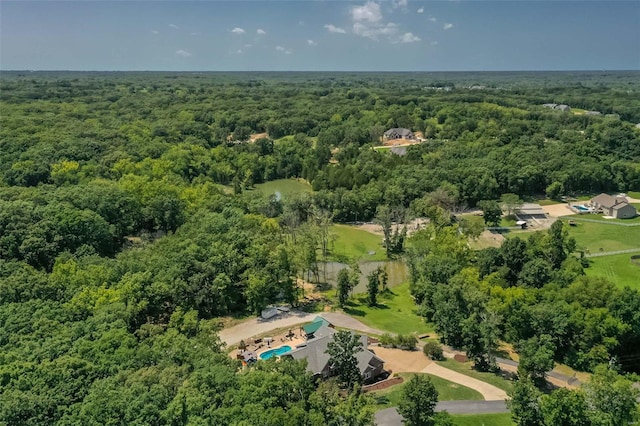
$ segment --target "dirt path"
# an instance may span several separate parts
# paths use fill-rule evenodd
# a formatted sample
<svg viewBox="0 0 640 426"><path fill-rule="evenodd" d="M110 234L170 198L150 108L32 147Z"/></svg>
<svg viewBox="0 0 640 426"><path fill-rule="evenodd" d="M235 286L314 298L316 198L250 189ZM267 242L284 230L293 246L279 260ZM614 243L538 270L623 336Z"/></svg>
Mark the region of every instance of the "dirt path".
<svg viewBox="0 0 640 426"><path fill-rule="evenodd" d="M420 372L424 373L428 373L467 387L477 391L482 394L485 400L490 401L504 401L507 397L506 392L490 384L443 367L435 363L431 363Z"/></svg>
<svg viewBox="0 0 640 426"><path fill-rule="evenodd" d="M551 217L558 217L575 214L575 212L571 211L567 203L559 203L550 205L542 206L543 210Z"/></svg>
<svg viewBox="0 0 640 426"><path fill-rule="evenodd" d="M355 330L366 334L381 335L385 333L384 331L372 328L353 318L340 312L308 313L293 310L286 314L282 314L268 320L260 318L255 318L248 320L229 328L221 330L219 334L222 341L229 346L254 336L262 335L276 329L288 327L312 321L317 316L322 316L335 326Z"/></svg>
<svg viewBox="0 0 640 426"><path fill-rule="evenodd" d="M433 362L427 358L421 351L408 351L399 349L385 348L377 346L368 348L385 361L385 369L389 370L393 373L408 372L417 372L421 371Z"/></svg>

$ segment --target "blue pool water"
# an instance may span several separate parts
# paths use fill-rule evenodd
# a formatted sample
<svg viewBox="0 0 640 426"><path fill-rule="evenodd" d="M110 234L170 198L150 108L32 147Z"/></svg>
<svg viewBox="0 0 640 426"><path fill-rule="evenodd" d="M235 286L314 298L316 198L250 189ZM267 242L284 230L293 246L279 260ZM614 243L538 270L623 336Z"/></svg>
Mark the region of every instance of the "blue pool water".
<svg viewBox="0 0 640 426"><path fill-rule="evenodd" d="M574 205L574 206L577 210L586 212L590 210L586 207L581 205Z"/></svg>
<svg viewBox="0 0 640 426"><path fill-rule="evenodd" d="M291 351L291 347L287 345L284 345L277 348L271 349L260 354L260 358L264 360L270 359L271 358L275 356L279 356Z"/></svg>

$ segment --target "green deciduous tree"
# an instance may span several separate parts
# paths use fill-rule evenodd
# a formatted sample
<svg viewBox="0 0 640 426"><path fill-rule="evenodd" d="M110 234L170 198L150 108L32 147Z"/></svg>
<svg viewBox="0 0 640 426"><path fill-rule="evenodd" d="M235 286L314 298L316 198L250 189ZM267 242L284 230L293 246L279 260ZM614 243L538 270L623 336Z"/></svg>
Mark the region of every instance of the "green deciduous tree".
<svg viewBox="0 0 640 426"><path fill-rule="evenodd" d="M403 416L405 425L414 426L431 426L435 425L435 409L438 399L438 392L428 376L420 374L416 374L407 382L402 390L400 399L398 403L398 412Z"/></svg>
<svg viewBox="0 0 640 426"><path fill-rule="evenodd" d="M336 375L341 385L349 390L353 390L355 386L362 383L362 379L355 354L363 349L362 343L359 336L347 330L340 330L334 334L332 341L328 343L327 349L327 353L330 357L329 364L333 366L333 371Z"/></svg>

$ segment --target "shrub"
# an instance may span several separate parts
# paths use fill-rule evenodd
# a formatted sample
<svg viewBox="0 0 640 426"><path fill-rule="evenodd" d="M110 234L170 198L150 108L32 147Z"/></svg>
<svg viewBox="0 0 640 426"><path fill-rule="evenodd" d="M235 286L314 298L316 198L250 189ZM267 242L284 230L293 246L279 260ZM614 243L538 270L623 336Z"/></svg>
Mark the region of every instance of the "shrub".
<svg viewBox="0 0 640 426"><path fill-rule="evenodd" d="M438 361L443 359L443 350L440 344L434 341L430 341L425 343L423 350L424 354L432 360Z"/></svg>

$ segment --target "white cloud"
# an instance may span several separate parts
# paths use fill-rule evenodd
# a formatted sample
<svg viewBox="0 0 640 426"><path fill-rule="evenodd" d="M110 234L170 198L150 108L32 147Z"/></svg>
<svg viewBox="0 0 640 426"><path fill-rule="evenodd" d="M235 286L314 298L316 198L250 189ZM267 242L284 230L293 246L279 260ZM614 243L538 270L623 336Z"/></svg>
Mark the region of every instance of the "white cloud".
<svg viewBox="0 0 640 426"><path fill-rule="evenodd" d="M417 11L418 14L422 14L424 11L424 7L420 7Z"/></svg>
<svg viewBox="0 0 640 426"><path fill-rule="evenodd" d="M198 32L193 32L189 34L192 36L197 36L201 34Z"/></svg>
<svg viewBox="0 0 640 426"><path fill-rule="evenodd" d="M417 36L410 32L407 32L401 36L399 42L402 43L411 43L421 41L420 37Z"/></svg>
<svg viewBox="0 0 640 426"><path fill-rule="evenodd" d="M175 24L172 23L167 26L174 29L176 29L180 28Z"/></svg>
<svg viewBox="0 0 640 426"><path fill-rule="evenodd" d="M445 29L443 30L447 30L453 28L453 24L449 23L445 23L443 28Z"/></svg>
<svg viewBox="0 0 640 426"><path fill-rule="evenodd" d="M361 22L376 23L382 20L382 14L380 9L380 5L374 2L369 1L365 5L361 6L354 6L351 11L352 18L354 22Z"/></svg>
<svg viewBox="0 0 640 426"><path fill-rule="evenodd" d="M243 54L243 51L240 49L239 48L236 52L236 54L241 55L239 54Z"/></svg>
<svg viewBox="0 0 640 426"><path fill-rule="evenodd" d="M288 55L292 54L292 51L283 47L284 46L276 46L275 48L276 50L285 54Z"/></svg>
<svg viewBox="0 0 640 426"><path fill-rule="evenodd" d="M342 28L337 27L332 24L327 24L323 26L331 33L336 33L343 34L347 33L345 32L347 31Z"/></svg>
<svg viewBox="0 0 640 426"><path fill-rule="evenodd" d="M398 29L397 24L393 23L381 24L373 25L369 26L360 22L356 22L353 26L353 30L354 34L369 38L376 41L379 36L390 36L396 34Z"/></svg>
<svg viewBox="0 0 640 426"><path fill-rule="evenodd" d="M230 31L235 34L244 34L245 32L245 30L241 28L237 27L236 27Z"/></svg>
<svg viewBox="0 0 640 426"><path fill-rule="evenodd" d="M246 48L248 48L252 47L252 44L244 44L245 49Z"/></svg>
<svg viewBox="0 0 640 426"><path fill-rule="evenodd" d="M438 41L431 41L429 44L432 46L434 46L438 45Z"/></svg>
<svg viewBox="0 0 640 426"><path fill-rule="evenodd" d="M392 0L392 4L394 8L397 8L406 9L408 5L408 0Z"/></svg>
<svg viewBox="0 0 640 426"><path fill-rule="evenodd" d="M435 17L431 16L427 19L429 19L429 21L434 22L438 21L437 20Z"/></svg>
<svg viewBox="0 0 640 426"><path fill-rule="evenodd" d="M157 30L152 30L151 33L155 35L159 35L157 34L161 33Z"/></svg>
<svg viewBox="0 0 640 426"><path fill-rule="evenodd" d="M175 53L180 56L185 57L185 58L188 57L192 56L190 52L180 49L181 50L177 50Z"/></svg>
<svg viewBox="0 0 640 426"><path fill-rule="evenodd" d="M261 29L257 29L256 33L259 35L265 35L268 33L265 30Z"/></svg>
<svg viewBox="0 0 640 426"><path fill-rule="evenodd" d="M314 41L310 39L308 41L307 39L307 44L310 46L317 46L317 43Z"/></svg>

